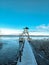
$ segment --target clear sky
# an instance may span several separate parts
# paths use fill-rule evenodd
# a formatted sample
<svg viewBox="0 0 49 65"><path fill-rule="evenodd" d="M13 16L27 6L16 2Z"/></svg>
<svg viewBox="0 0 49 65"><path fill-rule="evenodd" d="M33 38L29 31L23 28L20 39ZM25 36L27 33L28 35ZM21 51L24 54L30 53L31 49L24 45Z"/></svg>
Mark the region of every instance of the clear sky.
<svg viewBox="0 0 49 65"><path fill-rule="evenodd" d="M47 27L48 26L49 28L49 0L0 0L0 28L11 28L18 29L19 28L20 29L26 27L24 26L28 26L31 30L31 28L34 29L35 29L35 27L39 28L36 26L40 26L39 27L43 25L43 26Z"/></svg>

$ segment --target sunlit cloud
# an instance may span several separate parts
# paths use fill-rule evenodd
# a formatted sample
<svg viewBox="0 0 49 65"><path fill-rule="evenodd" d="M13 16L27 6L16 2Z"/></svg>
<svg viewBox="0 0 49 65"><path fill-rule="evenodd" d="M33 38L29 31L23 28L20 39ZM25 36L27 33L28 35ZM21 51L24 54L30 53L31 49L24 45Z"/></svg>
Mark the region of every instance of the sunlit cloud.
<svg viewBox="0 0 49 65"><path fill-rule="evenodd" d="M49 23L48 25L42 24L43 25L36 26L37 31L42 31L49 32Z"/></svg>

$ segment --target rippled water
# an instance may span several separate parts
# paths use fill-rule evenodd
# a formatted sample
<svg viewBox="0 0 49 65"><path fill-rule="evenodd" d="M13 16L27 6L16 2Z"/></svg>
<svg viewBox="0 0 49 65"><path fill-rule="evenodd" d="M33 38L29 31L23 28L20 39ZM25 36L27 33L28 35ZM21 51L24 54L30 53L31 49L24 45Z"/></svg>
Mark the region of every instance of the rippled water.
<svg viewBox="0 0 49 65"><path fill-rule="evenodd" d="M2 64L3 63L4 64L4 63L8 63L8 61L12 60L12 61L16 59L16 55L19 48L19 43L18 43L18 39L2 39L0 41L2 45L0 46L1 48L0 48L0 64ZM2 47L1 46L2 46Z"/></svg>

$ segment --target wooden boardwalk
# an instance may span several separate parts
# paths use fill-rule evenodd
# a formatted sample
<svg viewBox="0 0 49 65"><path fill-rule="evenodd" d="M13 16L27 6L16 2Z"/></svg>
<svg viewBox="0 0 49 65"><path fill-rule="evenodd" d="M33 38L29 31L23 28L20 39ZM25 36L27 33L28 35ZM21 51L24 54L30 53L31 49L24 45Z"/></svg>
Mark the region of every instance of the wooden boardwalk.
<svg viewBox="0 0 49 65"><path fill-rule="evenodd" d="M17 65L37 65L37 63L33 52L32 51L32 50L28 42L27 43L27 39L24 46L24 48L22 57L22 61L20 63L19 60Z"/></svg>

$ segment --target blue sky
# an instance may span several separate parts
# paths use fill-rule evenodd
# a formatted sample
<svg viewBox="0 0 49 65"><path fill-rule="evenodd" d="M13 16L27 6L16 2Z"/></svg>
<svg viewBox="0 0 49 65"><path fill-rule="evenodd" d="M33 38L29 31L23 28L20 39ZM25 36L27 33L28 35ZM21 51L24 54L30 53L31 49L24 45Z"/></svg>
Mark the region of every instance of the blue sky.
<svg viewBox="0 0 49 65"><path fill-rule="evenodd" d="M49 20L49 0L0 0L0 28L7 28L20 29L25 27L26 26L27 26L31 29L35 30L37 26L40 27L42 25L46 26L44 27L49 27L49 22L48 24Z"/></svg>

